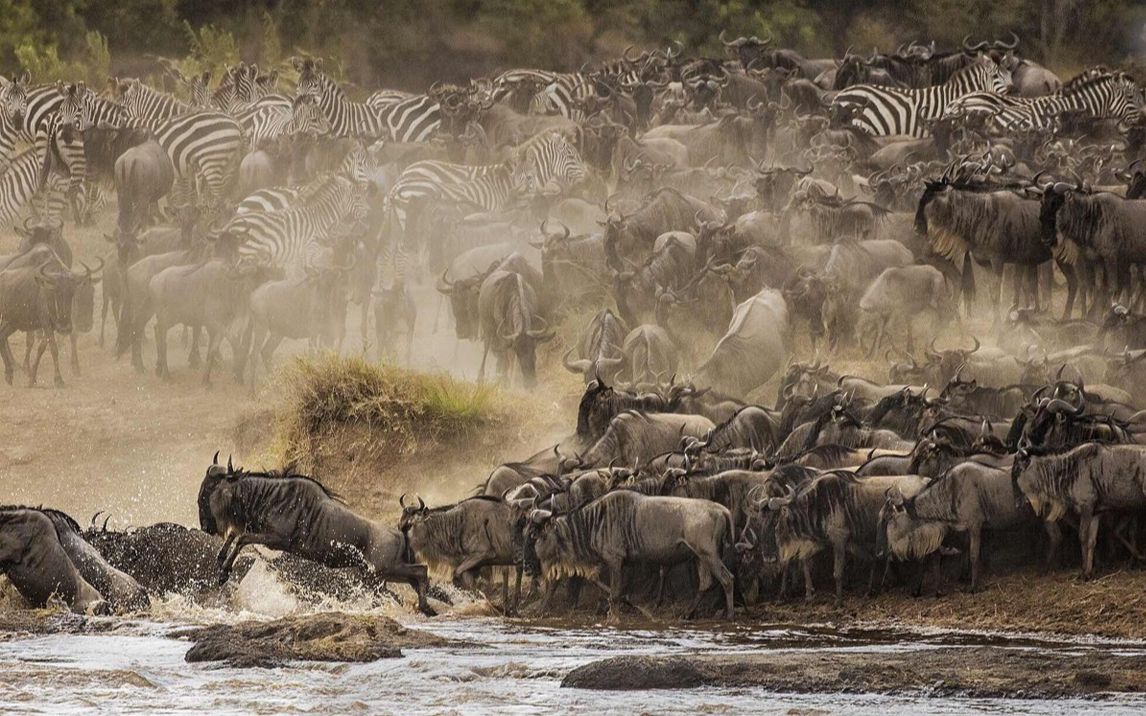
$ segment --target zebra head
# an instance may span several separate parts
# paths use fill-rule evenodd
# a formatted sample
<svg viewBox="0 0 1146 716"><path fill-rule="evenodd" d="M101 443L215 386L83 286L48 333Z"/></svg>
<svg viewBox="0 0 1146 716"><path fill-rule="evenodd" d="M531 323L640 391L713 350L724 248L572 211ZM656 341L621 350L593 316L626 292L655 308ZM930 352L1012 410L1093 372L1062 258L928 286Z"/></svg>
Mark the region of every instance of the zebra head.
<svg viewBox="0 0 1146 716"><path fill-rule="evenodd" d="M70 132L83 132L86 128L85 117L87 116L86 109L86 103L89 98L89 93L84 82L66 85L61 81L57 81L56 88L63 100L58 107L58 125L65 134L66 141L70 141Z"/></svg>
<svg viewBox="0 0 1146 716"><path fill-rule="evenodd" d="M203 109L211 107L212 94L209 86L211 74L209 70L194 75L188 79L181 75L179 79L184 84L188 86L190 96L189 103L192 107Z"/></svg>
<svg viewBox="0 0 1146 716"><path fill-rule="evenodd" d="M321 98L333 84L329 77L323 72L323 58L296 58L291 62L299 74L295 92L296 97L311 95L316 98Z"/></svg>
<svg viewBox="0 0 1146 716"><path fill-rule="evenodd" d="M296 96L292 101L291 119L288 127L287 134L293 136L303 135L312 136L324 136L331 131L330 121L320 109L314 95L306 94L307 95Z"/></svg>
<svg viewBox="0 0 1146 716"><path fill-rule="evenodd" d="M1012 71L1009 66L1005 63L996 62L988 56L984 56L979 61L985 65L988 73L989 88L994 92L1005 95L1014 93L1015 88Z"/></svg>
<svg viewBox="0 0 1146 716"><path fill-rule="evenodd" d="M27 110L27 88L30 81L30 75L26 70L22 75L7 82L0 89L0 109L11 122L18 124L22 122Z"/></svg>

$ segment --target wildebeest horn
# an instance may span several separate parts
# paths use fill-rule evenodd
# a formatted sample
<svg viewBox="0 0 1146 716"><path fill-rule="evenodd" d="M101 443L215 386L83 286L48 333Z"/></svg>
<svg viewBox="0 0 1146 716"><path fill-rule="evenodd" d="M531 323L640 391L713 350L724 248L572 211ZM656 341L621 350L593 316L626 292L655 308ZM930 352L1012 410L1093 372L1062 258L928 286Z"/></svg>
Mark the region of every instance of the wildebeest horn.
<svg viewBox="0 0 1146 716"><path fill-rule="evenodd" d="M399 501L400 505L403 509L404 510L406 506L404 501L407 493L401 493Z"/></svg>
<svg viewBox="0 0 1146 716"><path fill-rule="evenodd" d="M1016 48L1020 40L1019 36L1012 30L1010 34L1013 39L1010 44L1005 43L1001 41L996 41L993 46L998 49L1013 50Z"/></svg>
<svg viewBox="0 0 1146 716"><path fill-rule="evenodd" d="M90 528L94 528L96 520L100 515L106 512L102 510L97 512L93 515L89 524Z"/></svg>
<svg viewBox="0 0 1146 716"><path fill-rule="evenodd" d="M418 510L421 511L426 509L426 505L420 496L416 494L416 498L418 501Z"/></svg>
<svg viewBox="0 0 1146 716"><path fill-rule="evenodd" d="M1056 372L1055 379L1056 382L1061 381L1063 372L1067 364L1063 363Z"/></svg>
<svg viewBox="0 0 1146 716"><path fill-rule="evenodd" d="M587 373L593 365L592 361L588 359L581 359L570 361L569 357L575 348L571 348L564 353L562 359L564 367L571 372L582 374Z"/></svg>
<svg viewBox="0 0 1146 716"><path fill-rule="evenodd" d="M228 457L227 469L229 473L234 471L232 461L232 457L230 454Z"/></svg>
<svg viewBox="0 0 1146 716"><path fill-rule="evenodd" d="M448 267L442 271L435 289L440 293L447 295L451 294L454 289L454 282L451 282L446 279L446 275L448 271Z"/></svg>
<svg viewBox="0 0 1146 716"><path fill-rule="evenodd" d="M212 465L218 465L218 463L219 451L217 450L213 458Z"/></svg>
<svg viewBox="0 0 1146 716"><path fill-rule="evenodd" d="M968 354L977 352L981 346L980 342L977 337L973 336L974 346L975 347L970 350L966 352L970 353Z"/></svg>

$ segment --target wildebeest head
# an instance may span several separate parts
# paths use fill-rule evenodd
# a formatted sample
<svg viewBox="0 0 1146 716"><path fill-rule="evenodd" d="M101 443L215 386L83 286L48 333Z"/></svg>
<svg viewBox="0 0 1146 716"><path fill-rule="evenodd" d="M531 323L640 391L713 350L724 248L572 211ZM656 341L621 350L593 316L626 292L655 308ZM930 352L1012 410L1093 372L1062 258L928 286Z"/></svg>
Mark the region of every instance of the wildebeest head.
<svg viewBox="0 0 1146 716"><path fill-rule="evenodd" d="M974 345L971 349L954 349L936 350L933 339L926 352L926 356L929 362L933 366L934 374L928 377L935 378L934 383L939 384L945 384L957 375L960 368L966 365L970 356L979 350L981 345L977 337L972 337Z"/></svg>
<svg viewBox="0 0 1146 716"><path fill-rule="evenodd" d="M100 279L91 268L81 263L84 268L84 273L74 273L69 271L50 269L44 264L37 270L35 279L41 288L43 319L51 329L61 333L69 333L75 330L86 332L91 330L94 311L94 286ZM98 271L102 267L103 263L101 259Z"/></svg>
<svg viewBox="0 0 1146 716"><path fill-rule="evenodd" d="M456 335L460 339L476 339L478 323L478 297L481 285L485 277L485 273L475 275L467 278L450 281L446 276L448 268L442 272L436 287L438 292L448 297L455 320ZM496 261L492 268L496 266Z"/></svg>
<svg viewBox="0 0 1146 716"><path fill-rule="evenodd" d="M587 385L578 406L578 416L576 434L583 439L587 439L595 435L602 435L607 428L612 415L608 407L614 394L614 389L598 377L590 381Z"/></svg>
<svg viewBox="0 0 1146 716"><path fill-rule="evenodd" d="M726 53L739 59L744 68L751 66L762 54L773 39L770 35L764 40L754 35L749 37L742 36L730 41L725 38L725 31L721 30L719 38L725 48Z"/></svg>
<svg viewBox="0 0 1146 716"><path fill-rule="evenodd" d="M211 495L219 485L229 477L234 475L234 471L230 456L226 466L220 465L218 461L219 454L217 450L211 464L207 469L198 494L197 501L200 525L200 529L207 534L217 535L221 536L218 526L211 511L209 500Z"/></svg>
<svg viewBox="0 0 1146 716"><path fill-rule="evenodd" d="M405 533L417 522L423 520L429 513L429 509L420 496L415 495L418 504L405 504L406 495L404 494L399 497L399 502L402 512L399 522L399 529Z"/></svg>
<svg viewBox="0 0 1146 716"><path fill-rule="evenodd" d="M523 533L523 563L524 571L531 575L540 575L542 560L549 562L556 556L556 542L553 538L552 522L554 516L552 510L534 509L529 512Z"/></svg>

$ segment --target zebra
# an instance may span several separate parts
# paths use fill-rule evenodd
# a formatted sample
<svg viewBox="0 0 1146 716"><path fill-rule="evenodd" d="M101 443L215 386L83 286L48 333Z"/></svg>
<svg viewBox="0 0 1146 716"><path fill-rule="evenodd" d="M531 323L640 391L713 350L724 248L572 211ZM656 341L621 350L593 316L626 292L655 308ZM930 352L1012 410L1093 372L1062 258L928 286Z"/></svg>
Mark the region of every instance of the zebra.
<svg viewBox="0 0 1146 716"><path fill-rule="evenodd" d="M237 214L253 212L280 211L293 208L296 204L301 191L298 187L278 186L261 189L250 194L241 200L236 209ZM336 174L348 178L356 184L364 186L370 182L370 176L375 168L368 149L359 142L355 142L338 167Z"/></svg>
<svg viewBox="0 0 1146 716"><path fill-rule="evenodd" d="M857 112L850 119L851 124L876 137L903 136L922 138L928 134L928 121L942 117L948 105L958 98L971 92L990 90L1001 94L1013 88L1010 70L984 55L974 63L956 73L946 83L919 89L902 89L876 85L855 85L840 91L832 101L832 113L836 116Z"/></svg>
<svg viewBox="0 0 1146 716"><path fill-rule="evenodd" d="M390 140L394 142L408 143L413 142L427 142L434 138L438 132L442 121L442 109L436 100L426 94L409 96L395 101L383 101L372 95L368 102L384 119Z"/></svg>
<svg viewBox="0 0 1146 716"><path fill-rule="evenodd" d="M296 88L295 97L311 93L318 100L318 104L330 123L332 136L350 138L365 137L376 139L388 136L386 123L380 112L368 104L351 101L334 81L322 71L322 58L295 58L294 67L300 74Z"/></svg>
<svg viewBox="0 0 1146 716"><path fill-rule="evenodd" d="M187 106L168 94L159 92L135 80L117 80L118 94L127 104L119 104L105 100L89 101L86 119L91 125L116 127L141 126L150 129L171 160L179 183L184 184L183 191L192 191L195 182L201 183L209 203L223 199L226 195L227 184L237 166L243 142L243 127L227 114L212 110L197 110L183 111Z"/></svg>
<svg viewBox="0 0 1146 716"><path fill-rule="evenodd" d="M948 107L948 114L959 115L966 113L987 113L997 127L1014 130L1053 129L1055 120L1066 112L1079 112L1096 119L1116 119L1125 125L1141 115L1143 101L1142 90L1125 72L1096 74L1087 72L1071 80L1053 94L1031 98L1002 96L986 92L972 92L958 99Z"/></svg>
<svg viewBox="0 0 1146 716"><path fill-rule="evenodd" d="M150 125L181 115L196 111L193 107L183 102L171 94L154 89L135 78L115 79L115 96L131 118L144 122Z"/></svg>
<svg viewBox="0 0 1146 716"><path fill-rule="evenodd" d="M239 242L237 247L239 264L287 269L310 265L318 252L323 248L320 243L342 221L361 221L367 214L362 190L350 180L337 174L325 177L299 196L300 206L280 211L243 213L231 219L221 233L235 237Z"/></svg>
<svg viewBox="0 0 1146 716"><path fill-rule="evenodd" d="M33 205L33 200L41 189L41 173L42 158L35 147L29 147L14 157L7 170L0 175L0 225L9 225L15 222L25 208ZM58 197L63 195L56 192L50 191L45 193L50 197L45 203L47 208L41 206L36 213L52 215L62 211ZM56 189L56 183L49 183L49 189Z"/></svg>
<svg viewBox="0 0 1146 716"><path fill-rule="evenodd" d="M261 105L251 112L244 112L240 121L249 147L257 147L267 141L304 134L327 135L330 131L330 124L325 114L321 111L312 95L303 95L293 99L288 107L270 103Z"/></svg>
<svg viewBox="0 0 1146 716"><path fill-rule="evenodd" d="M67 177L66 193L73 210L73 217L77 224L83 222L82 198L87 177L87 163L84 145L85 115L84 105L89 95L84 83L66 85L58 82L56 89L61 99L55 112L46 117L44 125L37 130L34 143L38 156L43 158L38 185L41 191L47 186L50 174L54 170Z"/></svg>

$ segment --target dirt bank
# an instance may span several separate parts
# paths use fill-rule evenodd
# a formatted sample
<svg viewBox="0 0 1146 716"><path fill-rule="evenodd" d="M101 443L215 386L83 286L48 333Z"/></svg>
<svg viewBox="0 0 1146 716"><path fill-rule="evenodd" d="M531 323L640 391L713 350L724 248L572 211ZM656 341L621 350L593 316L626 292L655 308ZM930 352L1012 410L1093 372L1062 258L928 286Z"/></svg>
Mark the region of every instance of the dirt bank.
<svg viewBox="0 0 1146 716"><path fill-rule="evenodd" d="M576 668L563 679L563 687L594 689L633 690L709 687L757 687L780 692L817 693L856 692L894 694L919 691L931 696L1050 699L1082 696L1097 698L1116 693L1141 693L1146 691L1146 671L1141 670L1142 657L1114 655L1108 653L1064 652L991 647L929 649L894 652L864 650L843 652L769 650L760 654L720 656L626 657L605 659Z"/></svg>
<svg viewBox="0 0 1146 716"><path fill-rule="evenodd" d="M810 606L802 601L782 604L766 604L748 610L745 619L845 625L885 625L952 629L1088 635L1141 640L1146 638L1146 572L1135 570L1112 572L1090 581L1082 581L1073 570L1042 574L1033 569L1023 572L990 578L980 592L972 594L959 589L941 597L912 597L904 590L896 590L871 599L858 595L847 596L843 609L834 608L826 594Z"/></svg>

